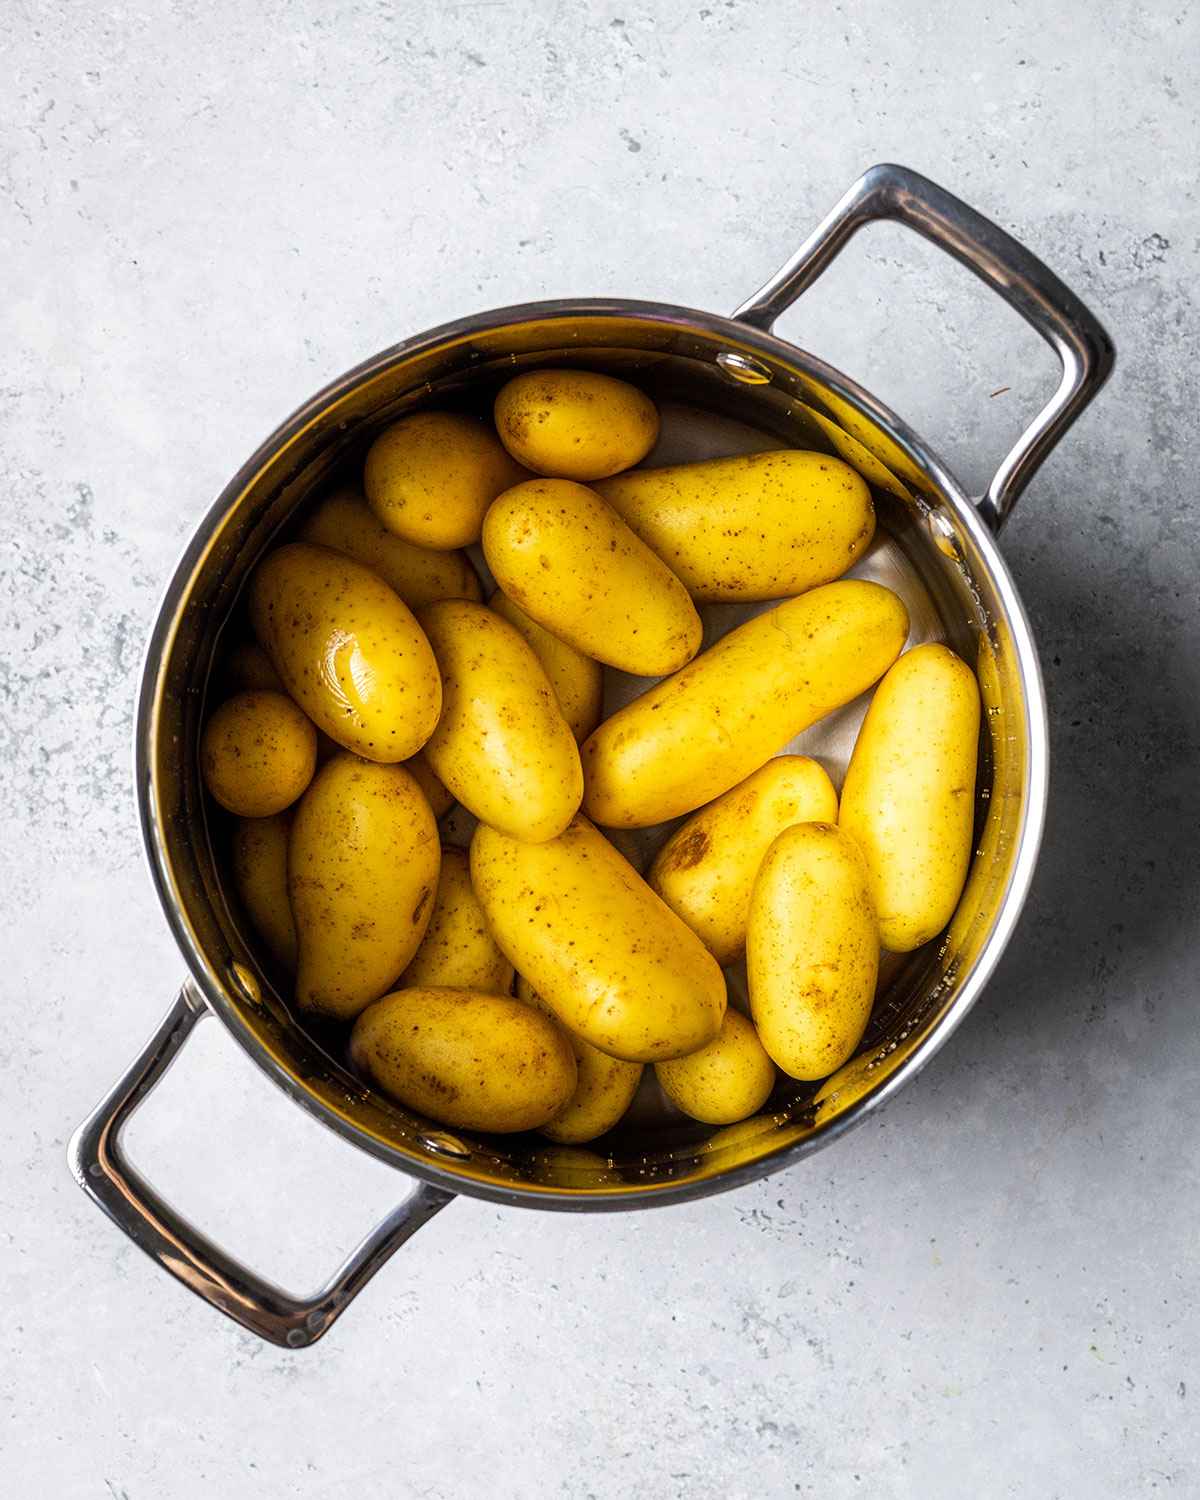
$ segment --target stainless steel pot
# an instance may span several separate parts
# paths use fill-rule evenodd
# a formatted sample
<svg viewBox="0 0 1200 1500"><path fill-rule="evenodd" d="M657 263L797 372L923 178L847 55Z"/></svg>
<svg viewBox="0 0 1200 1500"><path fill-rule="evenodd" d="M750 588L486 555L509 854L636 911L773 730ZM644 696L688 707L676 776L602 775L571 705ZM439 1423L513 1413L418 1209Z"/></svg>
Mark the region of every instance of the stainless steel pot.
<svg viewBox="0 0 1200 1500"><path fill-rule="evenodd" d="M632 301L554 301L500 309L438 328L389 349L328 386L279 428L238 473L197 529L171 582L148 645L136 731L137 792L150 868L188 970L181 992L143 1053L70 1142L69 1161L82 1188L150 1255L198 1294L265 1339L298 1348L320 1338L356 1293L412 1233L460 1192L534 1208L582 1210L650 1207L716 1192L776 1171L835 1139L910 1080L968 1013L1012 934L1034 870L1046 803L1048 747L1043 685L1029 624L994 537L1037 467L1102 385L1112 367L1113 349L1100 323L1046 267L1001 230L916 172L885 164L866 172L777 275L728 318L679 307ZM297 506L336 468L359 454L372 432L414 406L481 397L521 366L570 362L631 375L659 398L734 419L781 443L837 451L872 482L889 566L918 581L947 639L977 665L987 710L976 854L959 910L944 938L896 967L858 1055L820 1089L797 1085L755 1121L705 1139L701 1131L626 1132L603 1158L529 1143L450 1135L365 1087L330 1045L299 1024L241 929L223 886L198 779L196 746L206 686L220 636L250 569ZM129 1116L165 1072L198 1019L214 1013L262 1069L305 1109L415 1182L406 1198L316 1295L295 1298L252 1273L183 1220L125 1158L120 1139ZM1062 382L997 470L985 496L972 501L927 444L870 394L813 356L773 336L772 325L865 223L900 220L968 266L1037 329L1061 359Z"/></svg>

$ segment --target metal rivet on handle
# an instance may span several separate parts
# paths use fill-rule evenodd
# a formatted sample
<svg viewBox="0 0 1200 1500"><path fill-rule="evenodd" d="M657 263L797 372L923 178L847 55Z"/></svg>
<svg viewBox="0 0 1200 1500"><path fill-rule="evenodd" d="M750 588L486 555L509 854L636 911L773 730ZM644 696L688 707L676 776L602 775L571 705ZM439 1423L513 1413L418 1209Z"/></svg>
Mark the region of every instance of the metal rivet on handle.
<svg viewBox="0 0 1200 1500"><path fill-rule="evenodd" d="M418 1137L419 1143L428 1150L436 1154L464 1159L469 1159L472 1153L469 1147L455 1136L442 1132L432 1132Z"/></svg>
<svg viewBox="0 0 1200 1500"><path fill-rule="evenodd" d="M720 351L716 357L716 363L728 377L739 383L751 385L760 385L769 384L773 378L771 370L761 361L755 357L732 351Z"/></svg>
<svg viewBox="0 0 1200 1500"><path fill-rule="evenodd" d="M250 1004L257 1006L262 1004L261 988L255 975L244 965L232 959L227 966L228 976L235 991Z"/></svg>

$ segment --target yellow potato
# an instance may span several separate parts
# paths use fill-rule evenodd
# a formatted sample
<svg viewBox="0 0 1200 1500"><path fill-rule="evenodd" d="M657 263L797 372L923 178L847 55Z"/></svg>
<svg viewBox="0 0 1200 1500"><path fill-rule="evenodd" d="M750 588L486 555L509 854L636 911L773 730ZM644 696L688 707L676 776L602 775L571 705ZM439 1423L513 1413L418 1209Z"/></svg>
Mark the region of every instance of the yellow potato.
<svg viewBox="0 0 1200 1500"><path fill-rule="evenodd" d="M221 677L221 684L226 695L248 690L264 690L282 693L286 691L281 678L264 650L255 641L244 641L235 646L226 659Z"/></svg>
<svg viewBox="0 0 1200 1500"><path fill-rule="evenodd" d="M717 1034L726 1003L724 975L697 937L667 908L602 834L583 818L576 818L561 836L540 844L524 843L481 823L471 845L471 877L497 943L568 1030L606 1053L634 1063L691 1053Z"/></svg>
<svg viewBox="0 0 1200 1500"><path fill-rule="evenodd" d="M582 776L577 746L539 661L515 628L483 606L465 601L443 601L425 608L421 616L444 680L444 711L424 751L429 764L456 799L480 819L520 838L536 842L560 834L578 808L582 791Z"/></svg>
<svg viewBox="0 0 1200 1500"><path fill-rule="evenodd" d="M868 890L866 865L854 841L838 827L822 822L792 825L777 837L762 862L752 895L747 940L747 974L751 1009L760 1039L769 1056L787 1074L802 1081L825 1078L850 1057L861 1038L869 1018L875 992L879 957L878 927Z"/></svg>
<svg viewBox="0 0 1200 1500"><path fill-rule="evenodd" d="M295 971L297 953L296 933L288 893L287 860L291 812L287 812L268 817L238 820L233 832L231 858L233 882L250 921L277 962L290 973Z"/></svg>
<svg viewBox="0 0 1200 1500"><path fill-rule="evenodd" d="M574 1056L566 1036L545 1013L510 996L441 988L422 987L397 990L372 1004L357 1018L349 1046L354 1064L404 1106L454 1128L514 1133L544 1126L568 1101L577 1083Z"/></svg>
<svg viewBox="0 0 1200 1500"><path fill-rule="evenodd" d="M514 626L527 642L543 666L564 716L577 741L582 741L597 726L601 715L603 692L602 670L600 664L541 626L497 588L488 602L490 608Z"/></svg>
<svg viewBox="0 0 1200 1500"><path fill-rule="evenodd" d="M439 875L440 849L434 816L413 777L401 766L372 763L342 752L323 766L294 814L288 853L289 895L298 938L297 1001L304 1008L340 1020L350 1020L394 983L418 950L430 920Z"/></svg>
<svg viewBox="0 0 1200 1500"><path fill-rule="evenodd" d="M623 381L594 372L574 370L536 370L517 376L502 388L495 401L494 418L502 442L515 459L537 474L583 481L609 476L642 461L658 438L659 418L655 404L637 388Z"/></svg>
<svg viewBox="0 0 1200 1500"><path fill-rule="evenodd" d="M489 510L483 527L483 549L488 565L504 593L539 624L586 655L636 675L657 676L672 672L690 660L701 646L702 622L683 584L594 491L568 480L542 479L520 484L501 495Z"/></svg>
<svg viewBox="0 0 1200 1500"><path fill-rule="evenodd" d="M753 1024L737 1010L727 1009L719 1034L704 1047L687 1056L655 1063L655 1075L667 1096L681 1111L702 1122L718 1125L731 1125L757 1113L770 1095L775 1081L775 1068L758 1037Z"/></svg>
<svg viewBox="0 0 1200 1500"><path fill-rule="evenodd" d="M405 988L438 987L506 994L512 989L514 968L496 945L470 881L468 853L460 848L443 847L438 885L429 925L419 948L401 978Z"/></svg>
<svg viewBox="0 0 1200 1500"><path fill-rule="evenodd" d="M908 614L900 597L874 582L846 580L828 584L779 605L736 628L675 675L652 688L602 723L582 747L585 782L584 810L599 824L615 827L649 826L697 808L744 780L798 733L863 692L885 672L901 651L908 632Z"/></svg>
<svg viewBox="0 0 1200 1500"><path fill-rule="evenodd" d="M473 417L451 412L423 411L404 417L378 435L366 456L363 487L371 510L386 529L410 543L439 551L459 548L478 541L485 511L497 494L529 477L528 472L511 458L488 425Z"/></svg>
<svg viewBox="0 0 1200 1500"><path fill-rule="evenodd" d="M477 601L481 598L480 582L466 554L458 550L438 550L413 544L384 527L361 494L347 487L335 491L322 501L300 530L300 539L335 549L373 569L413 611L442 598L464 598Z"/></svg>
<svg viewBox="0 0 1200 1500"><path fill-rule="evenodd" d="M628 1110L642 1077L643 1063L620 1060L605 1053L568 1031L577 1066L577 1084L571 1099L540 1132L554 1142L570 1145L592 1141L614 1127ZM518 997L550 1014L555 1015L524 977L519 975L517 985Z"/></svg>
<svg viewBox="0 0 1200 1500"><path fill-rule="evenodd" d="M647 878L652 888L695 931L723 967L736 961L744 950L751 892L761 860L779 832L797 822L836 822L838 798L827 774L817 762L805 756L789 755L773 758L746 780L693 815L672 834L655 859Z"/></svg>
<svg viewBox="0 0 1200 1500"><path fill-rule="evenodd" d="M294 542L272 551L257 568L250 587L250 614L254 631L290 693L311 720L341 746L369 760L392 764L415 755L432 732L441 711L441 682L430 645L407 605L370 568L329 548Z"/></svg>
<svg viewBox="0 0 1200 1500"><path fill-rule="evenodd" d="M436 819L443 817L454 804L455 799L433 771L422 750L415 756L404 762L404 766L411 774L425 796Z"/></svg>
<svg viewBox="0 0 1200 1500"><path fill-rule="evenodd" d="M921 644L901 657L879 684L858 738L845 779L839 823L855 838L864 855L884 948L909 952L936 936L952 917L965 881L971 854L980 716L979 688L972 670L944 644Z"/></svg>
<svg viewBox="0 0 1200 1500"><path fill-rule="evenodd" d="M300 796L311 781L316 763L317 742L314 727L287 695L270 691L245 691L220 704L209 719L202 736L200 754L202 774L210 793L226 809L242 817L265 817L282 811Z"/></svg>
<svg viewBox="0 0 1200 1500"><path fill-rule="evenodd" d="M597 482L596 489L646 543L672 568L696 600L746 602L794 595L839 577L861 556L874 535L875 515L868 486L849 464L820 452L780 450L637 471Z"/></svg>

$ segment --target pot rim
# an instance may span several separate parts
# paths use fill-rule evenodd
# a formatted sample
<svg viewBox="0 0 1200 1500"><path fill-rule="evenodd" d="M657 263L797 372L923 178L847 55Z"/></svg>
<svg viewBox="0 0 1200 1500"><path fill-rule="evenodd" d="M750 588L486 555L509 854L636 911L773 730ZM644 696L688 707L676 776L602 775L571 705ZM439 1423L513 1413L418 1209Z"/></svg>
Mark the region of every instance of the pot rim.
<svg viewBox="0 0 1200 1500"><path fill-rule="evenodd" d="M1013 933L1029 892L1043 834L1048 791L1049 739L1044 685L1031 626L1002 553L980 512L940 458L902 419L855 381L798 346L740 320L674 304L628 299L551 299L512 305L449 321L382 350L326 385L282 422L236 472L193 531L163 593L145 649L134 732L136 795L144 848L166 921L186 962L194 990L256 1064L298 1104L350 1142L407 1175L447 1191L507 1205L578 1212L655 1207L701 1198L758 1180L826 1146L861 1123L918 1073L954 1033L985 987ZM480 1182L409 1155L341 1118L276 1061L240 1017L222 983L195 942L179 901L157 809L152 770L159 673L178 627L189 584L227 510L267 462L317 418L328 405L391 366L461 338L525 322L631 317L680 329L703 329L736 347L800 367L875 422L936 485L985 560L1004 610L1024 690L1027 748L1021 816L1008 883L990 931L968 975L935 1027L881 1083L816 1132L695 1181L570 1189Z"/></svg>

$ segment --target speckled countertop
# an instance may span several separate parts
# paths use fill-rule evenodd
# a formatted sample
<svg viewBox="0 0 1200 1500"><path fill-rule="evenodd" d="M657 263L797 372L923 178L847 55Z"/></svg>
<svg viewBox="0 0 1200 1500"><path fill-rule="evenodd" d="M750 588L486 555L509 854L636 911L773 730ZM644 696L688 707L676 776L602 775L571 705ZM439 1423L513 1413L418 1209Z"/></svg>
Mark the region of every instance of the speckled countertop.
<svg viewBox="0 0 1200 1500"><path fill-rule="evenodd" d="M0 130L0 608L0 890L4 904L0 1058L0 1488L62 1500L192 1500L195 1496L520 1497L1117 1497L1200 1494L1197 959L1200 710L1197 373L1199 11L1180 4L967 4L515 3L66 6L10 7ZM155 1269L87 1203L66 1172L65 1139L163 1013L182 972L139 855L127 750L139 654L163 581L207 501L276 421L328 378L402 335L476 309L539 296L614 293L728 310L758 285L866 164L891 157L924 170L1026 238L1098 311L1116 336L1121 363L1109 390L1035 482L1003 540L1041 639L1053 720L1054 788L1044 860L1018 937L981 1004L916 1086L841 1144L773 1180L667 1213L574 1219L458 1202L418 1235L315 1351L282 1354L240 1333ZM210 1024L135 1124L130 1149L191 1215L285 1283L314 1284L396 1196L392 1175L305 1119ZM896 229L864 235L780 330L862 378L939 446L976 489L1053 378L1048 354L968 277Z"/></svg>

